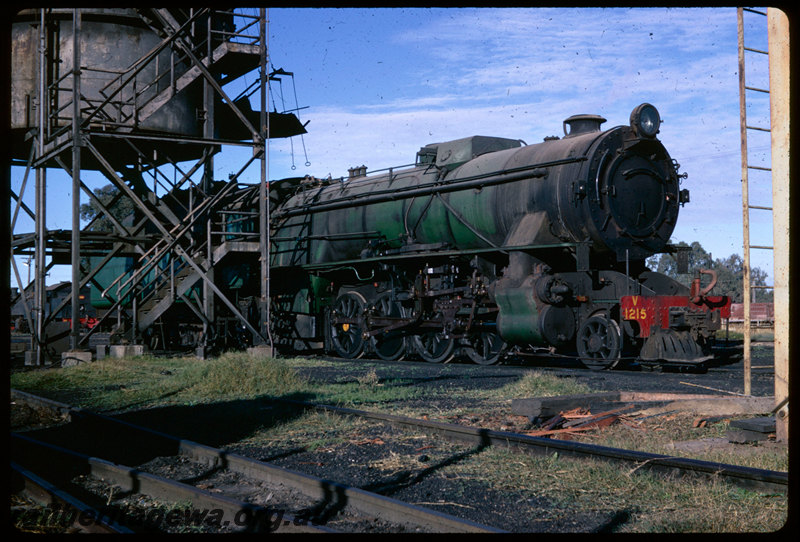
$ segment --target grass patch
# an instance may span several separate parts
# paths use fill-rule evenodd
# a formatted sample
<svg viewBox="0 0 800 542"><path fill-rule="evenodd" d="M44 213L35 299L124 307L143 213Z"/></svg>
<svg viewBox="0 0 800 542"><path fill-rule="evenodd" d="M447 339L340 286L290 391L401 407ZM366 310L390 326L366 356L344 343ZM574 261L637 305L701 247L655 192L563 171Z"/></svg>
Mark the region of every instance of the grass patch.
<svg viewBox="0 0 800 542"><path fill-rule="evenodd" d="M357 432L359 428L367 426L369 422L362 419L346 416L342 416L322 411L306 411L302 415L266 429L260 430L240 443L246 446L268 446L278 448L301 448L309 450L316 450L339 444L352 437L353 432Z"/></svg>
<svg viewBox="0 0 800 542"><path fill-rule="evenodd" d="M264 395L278 397L304 390L307 382L282 360L252 357L245 353L233 352L208 361L190 357L166 358L145 356L115 359L111 358L64 368L45 369L12 374L10 381L11 387L41 395L76 406L101 411L149 407L168 404L205 402L226 398L243 398Z"/></svg>
<svg viewBox="0 0 800 542"><path fill-rule="evenodd" d="M674 444L683 441L701 441L705 439L727 439L726 433L729 427L728 421L717 422L704 427L694 427L693 421L698 416L688 413L676 413L662 418L655 418L638 424L633 420L625 420L625 423L617 423L599 430L575 435L573 440L589 442L593 444L659 454L678 456L755 468L787 472L789 467L787 449L778 447L737 445L728 447L711 447L704 451L689 451L681 449Z"/></svg>
<svg viewBox="0 0 800 542"><path fill-rule="evenodd" d="M130 403L157 402L159 398L171 395L185 387L197 378L196 367L182 358L157 358L149 356L131 358L108 358L92 363L80 364L72 367L47 369L12 374L10 381L12 387L41 395L76 406L99 410L108 410L121 408Z"/></svg>
<svg viewBox="0 0 800 542"><path fill-rule="evenodd" d="M305 379L301 378L294 369L279 359L255 357L243 352L229 352L199 365L195 382L186 389L186 394L206 398L234 397L245 398L267 395L271 396L282 395L304 390L307 386Z"/></svg>
<svg viewBox="0 0 800 542"><path fill-rule="evenodd" d="M552 374L539 371L529 371L520 379L497 390L493 394L506 399L582 394L590 393L594 391L586 385L569 378L565 378Z"/></svg>
<svg viewBox="0 0 800 542"><path fill-rule="evenodd" d="M781 528L787 519L788 501L784 495L767 495L742 489L720 481L672 480L616 464L562 457L555 454L544 456L531 456L513 453L507 450L491 448L451 468L451 473L485 483L497 489L520 492L531 497L546 499L569 513L627 511L630 519L618 529L624 532L771 532Z"/></svg>
<svg viewBox="0 0 800 542"><path fill-rule="evenodd" d="M203 360L192 357L161 358L147 355L120 359L111 358L64 368L42 369L11 374L11 387L37 394L75 406L100 411L112 411L176 404L193 404L229 399L243 399L257 397L279 397L302 394L310 400L324 403L355 406L400 402L421 397L424 392L408 378L380 378L374 366L365 365L360 376L330 383L315 382L303 375L300 369L309 366L309 360L255 357L243 352L228 352L216 358Z"/></svg>
<svg viewBox="0 0 800 542"><path fill-rule="evenodd" d="M381 379L369 372L368 372L354 380L347 380L340 382L320 384L308 391L314 394L314 400L321 403L355 407L365 407L371 405L384 405L388 403L408 401L423 397L426 393L421 389L413 385L413 380L401 378L391 378Z"/></svg>
<svg viewBox="0 0 800 542"><path fill-rule="evenodd" d="M513 399L521 398L584 394L594 391L589 387L568 377L563 377L553 374L535 370L526 372L522 377L515 381L500 387L492 389L473 389L457 388L446 392L454 397L463 394L464 397L476 398L508 402Z"/></svg>
<svg viewBox="0 0 800 542"><path fill-rule="evenodd" d="M332 362L324 360L297 358L286 361L290 366L298 369L309 376L306 392L310 400L322 403L360 408L375 405L383 405L417 399L425 396L429 392L415 385L414 376L408 376L408 370L400 370L401 376L392 376L393 370L378 362L360 361L350 362ZM328 369L333 367L337 373L334 380L314 380L314 368Z"/></svg>
<svg viewBox="0 0 800 542"><path fill-rule="evenodd" d="M774 342L774 331L771 329L760 330L753 328L750 333L751 341L756 342ZM728 330L727 335L727 339L732 340L744 340L744 332L742 328ZM722 331L717 332L716 337L722 340L726 339L726 333L723 327Z"/></svg>

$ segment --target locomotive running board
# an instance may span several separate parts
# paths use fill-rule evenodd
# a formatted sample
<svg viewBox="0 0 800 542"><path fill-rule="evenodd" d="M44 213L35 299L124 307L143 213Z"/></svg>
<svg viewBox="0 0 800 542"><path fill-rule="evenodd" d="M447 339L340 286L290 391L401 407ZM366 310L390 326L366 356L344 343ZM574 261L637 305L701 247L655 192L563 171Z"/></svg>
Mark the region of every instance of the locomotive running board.
<svg viewBox="0 0 800 542"><path fill-rule="evenodd" d="M502 246L478 249L456 250L444 250L430 253L429 256L439 258L456 257L489 253L523 251L549 250L556 249L574 249L587 244L584 242L567 242L563 243L522 245L516 246ZM321 270L338 267L345 265L353 265L369 263L380 263L392 260L399 260L419 258L420 254L416 253L387 254L359 259L339 260L331 262L312 264L305 264L297 266L308 271Z"/></svg>

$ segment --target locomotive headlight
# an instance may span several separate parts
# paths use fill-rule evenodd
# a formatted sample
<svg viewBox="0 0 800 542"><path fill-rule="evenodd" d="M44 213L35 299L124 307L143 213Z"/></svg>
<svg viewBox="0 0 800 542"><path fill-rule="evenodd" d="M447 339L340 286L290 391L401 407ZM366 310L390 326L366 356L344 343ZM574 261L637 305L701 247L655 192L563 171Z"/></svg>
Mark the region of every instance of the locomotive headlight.
<svg viewBox="0 0 800 542"><path fill-rule="evenodd" d="M632 112L630 118L630 122L631 126L638 135L643 137L654 138L659 131L661 121L660 116L656 108L652 104L645 103L636 107Z"/></svg>

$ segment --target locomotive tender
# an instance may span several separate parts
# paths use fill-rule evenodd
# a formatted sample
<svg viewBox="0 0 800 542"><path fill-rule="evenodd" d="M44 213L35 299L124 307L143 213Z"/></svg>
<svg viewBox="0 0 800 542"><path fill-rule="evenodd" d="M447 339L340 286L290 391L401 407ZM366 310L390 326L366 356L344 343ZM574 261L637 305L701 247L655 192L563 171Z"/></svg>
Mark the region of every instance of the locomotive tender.
<svg viewBox="0 0 800 542"><path fill-rule="evenodd" d="M661 120L655 107L644 103L632 111L629 124L601 131L605 119L596 115L576 115L564 120L564 137L547 137L542 143L527 145L519 140L479 136L422 146L413 165L367 176L363 167L351 169L349 179L292 178L270 183L272 335L276 348L292 350L318 345L347 359L368 355L394 361L410 354L429 362L444 362L459 354L481 364L495 363L513 349L577 356L589 369L611 369L623 359L655 364L700 365L711 359L714 334L731 311L728 297L709 296L715 277L703 288L699 274L689 288L644 266L647 256L678 250L668 243L682 205L689 201L689 191L680 188L679 166L657 138Z"/></svg>

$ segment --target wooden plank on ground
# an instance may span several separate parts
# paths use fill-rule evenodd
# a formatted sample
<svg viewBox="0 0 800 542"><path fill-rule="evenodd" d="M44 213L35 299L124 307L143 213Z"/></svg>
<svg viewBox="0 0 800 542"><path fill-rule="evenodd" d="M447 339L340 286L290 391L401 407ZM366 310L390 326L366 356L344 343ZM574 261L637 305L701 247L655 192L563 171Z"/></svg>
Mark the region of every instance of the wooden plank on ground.
<svg viewBox="0 0 800 542"><path fill-rule="evenodd" d="M655 414L667 410L674 410L710 416L729 416L763 414L771 411L774 405L774 397L735 397L719 396L712 399L690 399L673 401L659 406L654 406L641 411L640 414L645 415Z"/></svg>
<svg viewBox="0 0 800 542"><path fill-rule="evenodd" d="M610 402L619 401L620 392L603 392L601 393L569 395L546 397L537 397L512 400L512 414L526 416L530 419L551 417L563 412L577 407L590 408L602 405L605 409Z"/></svg>
<svg viewBox="0 0 800 542"><path fill-rule="evenodd" d="M664 409L682 411L708 415L736 415L759 414L770 412L775 403L773 397L730 396L706 394L657 393L635 392L600 392L600 393L514 399L511 406L513 414L527 417L531 420L549 418L576 408L581 408L595 411L600 409L605 411L632 404L641 409L643 414L656 414Z"/></svg>
<svg viewBox="0 0 800 542"><path fill-rule="evenodd" d="M774 433L776 430L776 420L774 416L769 417L763 417L744 419L731 421L729 425L733 428L764 433Z"/></svg>

